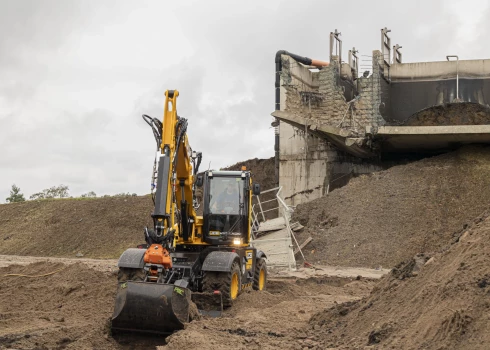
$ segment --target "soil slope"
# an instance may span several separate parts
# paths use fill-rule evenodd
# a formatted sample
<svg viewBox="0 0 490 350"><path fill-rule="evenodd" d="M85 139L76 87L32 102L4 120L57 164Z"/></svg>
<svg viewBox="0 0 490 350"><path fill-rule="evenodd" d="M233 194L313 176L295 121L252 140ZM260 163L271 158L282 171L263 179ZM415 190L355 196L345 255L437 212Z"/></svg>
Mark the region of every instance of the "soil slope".
<svg viewBox="0 0 490 350"><path fill-rule="evenodd" d="M248 160L243 162L239 162L224 169L228 170L239 171L244 166L252 172L253 182L260 184L262 190L267 190L275 187L275 161L273 157L266 159L259 159L257 158Z"/></svg>
<svg viewBox="0 0 490 350"><path fill-rule="evenodd" d="M116 258L127 248L144 242L143 228L150 223L150 216L153 204L150 196L137 197L82 199L66 199L31 201L0 205L0 254L43 256L75 257L79 252L85 257L98 258Z"/></svg>
<svg viewBox="0 0 490 350"><path fill-rule="evenodd" d="M74 257L80 252L84 257L95 258L118 258L123 251L129 247L133 247L140 243L144 243L143 227L152 225L150 216L153 210L152 198L148 195L137 197L123 197L75 199L65 199L30 201L0 205L0 254L40 256ZM268 159L253 159L238 163L226 169L233 170L239 170L243 164L254 174L254 180L266 188L272 187L274 182L274 158Z"/></svg>
<svg viewBox="0 0 490 350"><path fill-rule="evenodd" d="M304 249L307 261L314 263L345 266L362 266L376 268L380 266L390 268L420 252L429 252L436 251L449 241L456 232L487 208L490 196L490 147L466 147L454 152L422 160L353 179L345 187L335 190L325 197L297 206L293 219L308 227L298 235L298 241L303 242L310 234L314 240Z"/></svg>
<svg viewBox="0 0 490 350"><path fill-rule="evenodd" d="M317 313L310 321L310 327L297 333L305 331L318 342L318 348L359 349L367 348L386 349L487 349L490 342L490 212L486 212L474 222L469 229L463 230L455 242L442 252L433 256L418 256L399 265L375 287L370 296L359 302L348 303Z"/></svg>

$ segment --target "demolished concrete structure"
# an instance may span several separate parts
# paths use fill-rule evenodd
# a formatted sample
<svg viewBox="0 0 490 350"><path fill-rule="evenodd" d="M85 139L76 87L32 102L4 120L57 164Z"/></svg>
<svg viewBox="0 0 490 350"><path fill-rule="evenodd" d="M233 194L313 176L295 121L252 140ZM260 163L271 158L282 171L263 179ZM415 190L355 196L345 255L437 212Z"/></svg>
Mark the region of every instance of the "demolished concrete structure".
<svg viewBox="0 0 490 350"><path fill-rule="evenodd" d="M435 62L403 63L399 45L395 45L391 50L391 40L388 35L389 30L381 29L381 50L372 51L372 70L359 76L357 50L349 50L348 62L342 62L342 44L337 31L330 34L330 62L326 63L282 51L276 53L276 109L272 114L276 131L276 175L279 185L283 187L283 195L291 206L320 197L333 189L344 185L353 176L383 169L391 165L399 153L440 153L470 143L490 143L490 117L490 60L461 60L456 56L448 56L446 61ZM390 162L385 160L390 153Z"/></svg>

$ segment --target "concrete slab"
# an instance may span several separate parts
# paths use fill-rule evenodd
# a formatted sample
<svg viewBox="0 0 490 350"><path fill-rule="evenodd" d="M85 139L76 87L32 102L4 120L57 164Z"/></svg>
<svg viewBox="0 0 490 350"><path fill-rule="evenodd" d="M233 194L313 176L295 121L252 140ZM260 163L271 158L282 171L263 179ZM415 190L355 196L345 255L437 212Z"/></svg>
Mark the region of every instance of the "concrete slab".
<svg viewBox="0 0 490 350"><path fill-rule="evenodd" d="M286 111L274 111L271 115L284 122L303 130L307 127L308 133L321 138L326 139L338 148L348 153L361 158L369 158L375 155L367 148L360 146L363 140L362 138L353 138L347 130L327 125L319 125L317 120L308 119L298 116Z"/></svg>
<svg viewBox="0 0 490 350"><path fill-rule="evenodd" d="M381 152L420 151L425 151L440 150L466 144L472 144L479 143L490 144L490 125L459 125L454 126L387 126L379 127L377 131L373 132L369 127L365 130L367 134L372 134L374 139L379 144Z"/></svg>
<svg viewBox="0 0 490 350"><path fill-rule="evenodd" d="M281 267L289 267L296 268L296 263L294 257L293 248L291 238L286 228L275 232L272 232L251 242L252 246L263 251L267 257L267 262L268 266Z"/></svg>
<svg viewBox="0 0 490 350"><path fill-rule="evenodd" d="M269 220L260 223L259 228L257 232L262 232L275 231L283 229L287 226L285 222L284 217L280 217L273 219Z"/></svg>

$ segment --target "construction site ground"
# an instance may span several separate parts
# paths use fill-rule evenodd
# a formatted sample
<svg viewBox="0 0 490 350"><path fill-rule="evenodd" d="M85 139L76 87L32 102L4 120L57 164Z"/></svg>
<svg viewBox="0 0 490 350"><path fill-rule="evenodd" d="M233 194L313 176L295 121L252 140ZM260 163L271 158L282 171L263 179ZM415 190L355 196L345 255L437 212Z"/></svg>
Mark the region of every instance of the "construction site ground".
<svg viewBox="0 0 490 350"><path fill-rule="evenodd" d="M344 187L332 192L327 196L297 207L293 217L306 227L296 234L299 242L312 238L302 251L312 267L289 273L271 271L267 290L244 292L222 318L193 320L185 329L166 338L131 335L111 336L109 328L116 288L116 259L125 248L141 243L143 226L147 223L152 204L149 196L84 200L67 199L0 205L0 255L0 302L0 349L182 349L189 348L214 349L487 349L490 342L490 205L490 147L466 147L459 150L353 179Z"/></svg>
<svg viewBox="0 0 490 350"><path fill-rule="evenodd" d="M310 317L318 310L318 306L327 307L367 296L375 283L373 277L381 277L375 273L368 278L358 277L351 278L330 276L310 271L306 273L296 272L294 276L271 275L265 292L249 291L241 295L231 310L226 310L223 318L197 320L189 324L186 329L170 337L127 335L111 336L109 328L117 282L117 262L113 260L50 258L2 255L0 259L0 349L143 349L159 347L166 349L180 349L191 346L203 349L215 349L286 348L291 332L307 327ZM343 273L353 275L363 271L344 269ZM303 343L307 345L310 340L296 340L301 349Z"/></svg>

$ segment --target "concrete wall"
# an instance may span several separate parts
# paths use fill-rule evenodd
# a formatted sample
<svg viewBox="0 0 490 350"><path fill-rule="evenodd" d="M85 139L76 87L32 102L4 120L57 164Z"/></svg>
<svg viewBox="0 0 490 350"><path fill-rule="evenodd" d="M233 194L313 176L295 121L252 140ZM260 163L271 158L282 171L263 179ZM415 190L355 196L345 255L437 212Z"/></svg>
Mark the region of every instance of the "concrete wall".
<svg viewBox="0 0 490 350"><path fill-rule="evenodd" d="M379 170L394 164L382 163L375 158L362 159L346 154L343 150L355 155L368 157L383 153L415 150L414 142L424 150L433 143L437 151L444 145L467 141L464 135L440 136L434 144L432 135L420 137L402 135L386 126L402 125L411 115L427 107L454 102L455 97L467 102L475 102L487 107L490 103L490 60L459 61L459 94L456 94L456 62L398 63L390 65L384 61L381 51L375 50L373 54L372 69L370 76L356 79L346 63L339 64L337 57L332 58L329 66L311 71L288 56L282 56L282 66L280 86L280 108L284 113L279 128L279 183L283 188L283 195L289 204L294 205L317 198L346 183L353 176ZM310 129L301 127L300 123L308 124ZM355 150L348 143L354 141ZM339 148L327 142L327 138ZM385 133L378 133L382 128ZM470 137L468 143L475 138Z"/></svg>
<svg viewBox="0 0 490 350"><path fill-rule="evenodd" d="M319 124L345 128L353 133L362 134L367 125L379 124L380 115L378 107L380 102L376 97L380 88L380 74L365 79L361 84L363 88L360 98L348 103L346 98L350 93L345 87L349 83L341 84L339 64L335 62L318 72L312 72L289 57L283 56L283 69L281 75L281 110L286 111ZM282 195L289 205L296 205L323 196L328 192L347 183L352 176L379 170L383 167L377 160L364 160L348 155L332 146L325 140L312 135L303 129L281 122L279 127L280 139L280 148L279 185L283 187ZM373 110L377 111L373 119ZM355 86L352 81L349 86Z"/></svg>
<svg viewBox="0 0 490 350"><path fill-rule="evenodd" d="M286 202L292 206L322 196L324 191L324 186L327 176L327 169L326 164L328 157L326 150L326 142L320 138L309 136L303 131L281 121L279 126L280 142L279 185L283 187L282 197L287 198ZM283 56L281 79L281 111L300 103L301 98L298 91L311 92L317 92L319 87L318 72L312 72L296 62L287 56ZM297 92L292 96L291 91Z"/></svg>
<svg viewBox="0 0 490 350"><path fill-rule="evenodd" d="M389 78L393 81L419 81L428 80L455 79L457 69L461 78L490 78L490 59L481 59L479 60L458 60L460 62L450 61L425 62L394 64L391 66Z"/></svg>
<svg viewBox="0 0 490 350"><path fill-rule="evenodd" d="M395 64L391 66L388 77L391 81L390 88L390 96L391 106L387 106L385 118L392 124L396 125L402 123L415 113L426 108L453 102L457 99L467 102L473 102L488 106L490 102L490 60L460 60L458 64L456 61L424 62ZM456 80L456 71L459 75L459 90L457 95Z"/></svg>
<svg viewBox="0 0 490 350"><path fill-rule="evenodd" d="M322 68L319 72L313 73L287 56L283 56L282 86L284 87L281 97L281 108L296 115L309 119L314 120L317 125L325 125L342 128L353 133L353 136L363 135L366 127L384 125L383 113L390 110L389 84L383 77L382 54L376 50L373 54L373 73L370 77L353 80L352 75L347 74L351 67L344 63L341 69L338 61L332 61L330 66Z"/></svg>
<svg viewBox="0 0 490 350"><path fill-rule="evenodd" d="M391 109L390 100L390 94L389 83L384 78L385 67L383 57L381 51L373 51L373 68L372 73L368 78L362 77L357 80L359 94L358 99L354 106L356 114L361 116L361 123L363 127L370 126L374 126L375 127L384 125L386 123L385 119Z"/></svg>
<svg viewBox="0 0 490 350"><path fill-rule="evenodd" d="M280 174L279 178L280 186L283 186L282 195L288 204L295 205L320 197L325 194L326 188L329 178L327 164L329 157L329 148L326 141L307 134L285 123L280 123L281 146L280 159Z"/></svg>

